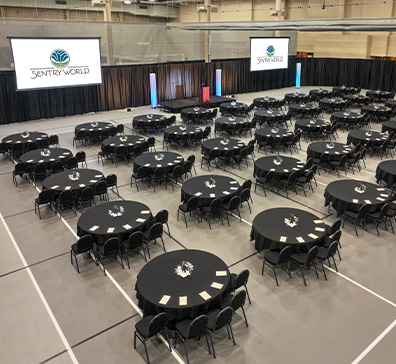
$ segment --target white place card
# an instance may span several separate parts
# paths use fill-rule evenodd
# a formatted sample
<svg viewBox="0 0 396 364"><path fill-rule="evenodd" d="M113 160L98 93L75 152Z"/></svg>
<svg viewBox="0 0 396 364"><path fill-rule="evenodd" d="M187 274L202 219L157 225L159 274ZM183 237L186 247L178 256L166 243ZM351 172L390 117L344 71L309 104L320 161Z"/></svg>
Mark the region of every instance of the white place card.
<svg viewBox="0 0 396 364"><path fill-rule="evenodd" d="M239 182L235 181L230 181L230 184L237 184Z"/></svg>
<svg viewBox="0 0 396 364"><path fill-rule="evenodd" d="M59 185L55 185L51 187L51 189L55 189L59 187Z"/></svg>
<svg viewBox="0 0 396 364"><path fill-rule="evenodd" d="M282 170L286 173L290 171L287 169Z"/></svg>
<svg viewBox="0 0 396 364"><path fill-rule="evenodd" d="M218 147L215 147L212 149L217 150L218 150Z"/></svg>
<svg viewBox="0 0 396 364"><path fill-rule="evenodd" d="M240 149L236 146L232 147L235 149Z"/></svg>
<svg viewBox="0 0 396 364"><path fill-rule="evenodd" d="M314 223L317 224L321 224L324 222L321 220L314 220Z"/></svg>
<svg viewBox="0 0 396 364"><path fill-rule="evenodd" d="M359 200L357 199L353 199L352 202L355 203L359 203Z"/></svg>
<svg viewBox="0 0 396 364"><path fill-rule="evenodd" d="M377 197L376 199L382 202L386 200L385 199L380 197Z"/></svg>
<svg viewBox="0 0 396 364"><path fill-rule="evenodd" d="M216 271L216 276L218 277L222 277L227 276L227 272L225 271Z"/></svg>
<svg viewBox="0 0 396 364"><path fill-rule="evenodd" d="M60 158L58 159L62 159L66 157L62 155L58 157Z"/></svg>
<svg viewBox="0 0 396 364"><path fill-rule="evenodd" d="M213 193L211 193L210 196L211 198L215 198L217 196Z"/></svg>
<svg viewBox="0 0 396 364"><path fill-rule="evenodd" d="M107 233L114 233L112 232L116 229L113 227L109 227L107 231Z"/></svg>
<svg viewBox="0 0 396 364"><path fill-rule="evenodd" d="M128 146L132 146L134 144L132 143L128 143ZM139 143L141 142L136 142Z"/></svg>
<svg viewBox="0 0 396 364"><path fill-rule="evenodd" d="M228 195L231 193L227 191L223 191L223 194Z"/></svg>
<svg viewBox="0 0 396 364"><path fill-rule="evenodd" d="M93 232L99 228L99 226L95 225L93 226L89 229L89 230Z"/></svg>
<svg viewBox="0 0 396 364"><path fill-rule="evenodd" d="M136 144L141 144L141 141L136 141ZM131 145L133 145L133 143L128 143Z"/></svg>
<svg viewBox="0 0 396 364"><path fill-rule="evenodd" d="M224 150L228 150L228 147L224 147Z"/></svg>
<svg viewBox="0 0 396 364"><path fill-rule="evenodd" d="M308 237L312 238L313 239L317 239L318 237L318 236L312 233L311 233L307 235L309 236Z"/></svg>
<svg viewBox="0 0 396 364"><path fill-rule="evenodd" d="M300 243L305 243L305 240L301 237L296 237L296 240Z"/></svg>
<svg viewBox="0 0 396 364"><path fill-rule="evenodd" d="M159 302L159 304L164 305L166 305L171 297L172 296L167 295L163 295L163 296Z"/></svg>
<svg viewBox="0 0 396 364"><path fill-rule="evenodd" d="M85 187L85 184L79 184L80 189L81 188Z"/></svg>
<svg viewBox="0 0 396 364"><path fill-rule="evenodd" d="M371 204L371 201L369 200L365 200L363 201L367 204Z"/></svg>
<svg viewBox="0 0 396 364"><path fill-rule="evenodd" d="M198 294L205 300L205 301L211 298L211 296L205 291L202 292Z"/></svg>
<svg viewBox="0 0 396 364"><path fill-rule="evenodd" d="M179 305L182 306L186 306L187 304L187 296L179 296Z"/></svg>
<svg viewBox="0 0 396 364"><path fill-rule="evenodd" d="M28 163L32 163L33 161L33 159L31 159L26 162Z"/></svg>
<svg viewBox="0 0 396 364"><path fill-rule="evenodd" d="M387 194L380 194L381 197L386 197L386 198L390 196Z"/></svg>
<svg viewBox="0 0 396 364"><path fill-rule="evenodd" d="M39 160L38 163L43 163L45 161L43 160Z"/></svg>
<svg viewBox="0 0 396 364"><path fill-rule="evenodd" d="M162 164L157 164L157 167L162 167Z"/></svg>
<svg viewBox="0 0 396 364"><path fill-rule="evenodd" d="M144 138L139 138L140 141L144 141Z"/></svg>
<svg viewBox="0 0 396 364"><path fill-rule="evenodd" d="M287 237L285 236L281 236L280 238L280 242L286 242L287 241Z"/></svg>
<svg viewBox="0 0 396 364"><path fill-rule="evenodd" d="M220 289L218 290L222 289L222 288L224 285L220 283L216 282L213 282L210 287L217 289Z"/></svg>
<svg viewBox="0 0 396 364"><path fill-rule="evenodd" d="M142 209L141 214L150 214L150 210L143 210Z"/></svg>
<svg viewBox="0 0 396 364"><path fill-rule="evenodd" d="M238 187L230 187L230 190L238 190Z"/></svg>
<svg viewBox="0 0 396 364"><path fill-rule="evenodd" d="M127 230L131 229L133 227L128 224L125 224L124 226L123 224L123 228Z"/></svg>
<svg viewBox="0 0 396 364"><path fill-rule="evenodd" d="M202 195L202 192L198 192L194 194L194 195L198 197Z"/></svg>
<svg viewBox="0 0 396 364"><path fill-rule="evenodd" d="M184 159L182 158L184 157L180 156L175 157L178 159Z"/></svg>
<svg viewBox="0 0 396 364"><path fill-rule="evenodd" d="M340 153L336 151L335 154L337 155L341 154Z"/></svg>
<svg viewBox="0 0 396 364"><path fill-rule="evenodd" d="M143 166L145 167L149 167L150 165L150 163L148 163Z"/></svg>
<svg viewBox="0 0 396 364"><path fill-rule="evenodd" d="M328 154L329 154L329 151L326 151L323 153Z"/></svg>
<svg viewBox="0 0 396 364"><path fill-rule="evenodd" d="M53 158L48 159L51 161L55 161L55 159Z"/></svg>
<svg viewBox="0 0 396 364"><path fill-rule="evenodd" d="M71 153L67 152L64 152L63 155L69 155Z"/></svg>
<svg viewBox="0 0 396 364"><path fill-rule="evenodd" d="M95 178L102 178L102 175L95 175Z"/></svg>
<svg viewBox="0 0 396 364"><path fill-rule="evenodd" d="M71 188L71 186L67 186L66 185L65 190L70 190Z"/></svg>
<svg viewBox="0 0 396 364"><path fill-rule="evenodd" d="M299 171L299 168L292 168L292 170L297 171Z"/></svg>
<svg viewBox="0 0 396 364"><path fill-rule="evenodd" d="M276 170L273 168L269 170L272 171L274 172Z"/></svg>
<svg viewBox="0 0 396 364"><path fill-rule="evenodd" d="M146 221L145 219L139 218L134 221L141 223L142 223Z"/></svg>
<svg viewBox="0 0 396 364"><path fill-rule="evenodd" d="M180 163L180 161L178 160L174 160L173 164L174 163Z"/></svg>
<svg viewBox="0 0 396 364"><path fill-rule="evenodd" d="M172 166L173 166L173 163L167 163L167 165Z"/></svg>
<svg viewBox="0 0 396 364"><path fill-rule="evenodd" d="M88 182L92 183L96 183L98 181L96 180L91 180Z"/></svg>
<svg viewBox="0 0 396 364"><path fill-rule="evenodd" d="M383 188L377 188L377 191L385 191L385 189Z"/></svg>
<svg viewBox="0 0 396 364"><path fill-rule="evenodd" d="M324 232L325 230L325 228L321 228L317 227L316 226L315 231Z"/></svg>

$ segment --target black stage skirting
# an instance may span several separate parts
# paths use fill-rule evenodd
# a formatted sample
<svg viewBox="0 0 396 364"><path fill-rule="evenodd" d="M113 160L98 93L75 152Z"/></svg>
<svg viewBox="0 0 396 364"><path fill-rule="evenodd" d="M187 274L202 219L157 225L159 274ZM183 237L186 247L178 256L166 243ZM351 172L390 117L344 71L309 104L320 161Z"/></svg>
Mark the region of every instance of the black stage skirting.
<svg viewBox="0 0 396 364"><path fill-rule="evenodd" d="M159 107L169 112L174 113L178 113L184 108L200 106L207 107L219 107L220 104L224 102L230 102L234 100L233 98L229 98L220 96L210 96L209 102L203 103L199 102L199 98L180 99L176 99L165 101L159 101Z"/></svg>

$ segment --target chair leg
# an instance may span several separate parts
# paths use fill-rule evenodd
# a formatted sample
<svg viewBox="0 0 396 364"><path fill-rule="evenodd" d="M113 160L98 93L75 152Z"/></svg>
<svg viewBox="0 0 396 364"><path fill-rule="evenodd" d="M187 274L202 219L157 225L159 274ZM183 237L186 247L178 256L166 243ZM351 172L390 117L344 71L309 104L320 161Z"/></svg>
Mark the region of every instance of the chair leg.
<svg viewBox="0 0 396 364"><path fill-rule="evenodd" d="M250 304L251 304L251 300L249 294L246 283L244 285L247 295L249 303Z"/></svg>
<svg viewBox="0 0 396 364"><path fill-rule="evenodd" d="M246 326L248 327L248 323L244 308L243 306L241 307L245 321Z"/></svg>

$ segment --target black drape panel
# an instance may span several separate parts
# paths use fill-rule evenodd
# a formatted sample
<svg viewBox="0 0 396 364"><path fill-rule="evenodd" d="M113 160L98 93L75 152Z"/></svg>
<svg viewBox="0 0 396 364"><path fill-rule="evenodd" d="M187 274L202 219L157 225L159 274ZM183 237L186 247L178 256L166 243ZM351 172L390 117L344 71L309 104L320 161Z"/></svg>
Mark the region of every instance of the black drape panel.
<svg viewBox="0 0 396 364"><path fill-rule="evenodd" d="M102 68L103 85L16 92L15 72L0 72L0 124L6 123L79 114L95 111L104 111L146 105L150 104L150 89L149 74L154 72L157 76L158 101L167 100L174 93L175 79L183 84L186 97L197 97L200 85L204 83L209 87L213 95L215 90L215 77L216 69L222 69L222 95L262 91L295 85L296 63L302 63L301 86L334 86L339 85L358 86L368 89L396 90L396 62L388 61L352 59L314 58L303 58L289 57L289 69L255 72L250 72L250 59L221 60L210 63L198 62L191 62L151 65L106 67Z"/></svg>

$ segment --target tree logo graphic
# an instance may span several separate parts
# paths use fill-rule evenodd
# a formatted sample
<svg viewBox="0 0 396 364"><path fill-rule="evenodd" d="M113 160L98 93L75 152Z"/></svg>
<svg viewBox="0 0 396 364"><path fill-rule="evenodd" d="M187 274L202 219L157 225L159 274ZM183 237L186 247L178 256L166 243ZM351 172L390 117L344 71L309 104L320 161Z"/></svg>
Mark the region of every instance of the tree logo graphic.
<svg viewBox="0 0 396 364"><path fill-rule="evenodd" d="M51 62L55 67L62 68L66 67L69 63L70 61L70 57L68 53L65 50L59 49L52 51L50 58Z"/></svg>
<svg viewBox="0 0 396 364"><path fill-rule="evenodd" d="M271 45L270 44L267 48L266 52L268 57L272 57L274 55L275 51L274 47Z"/></svg>

